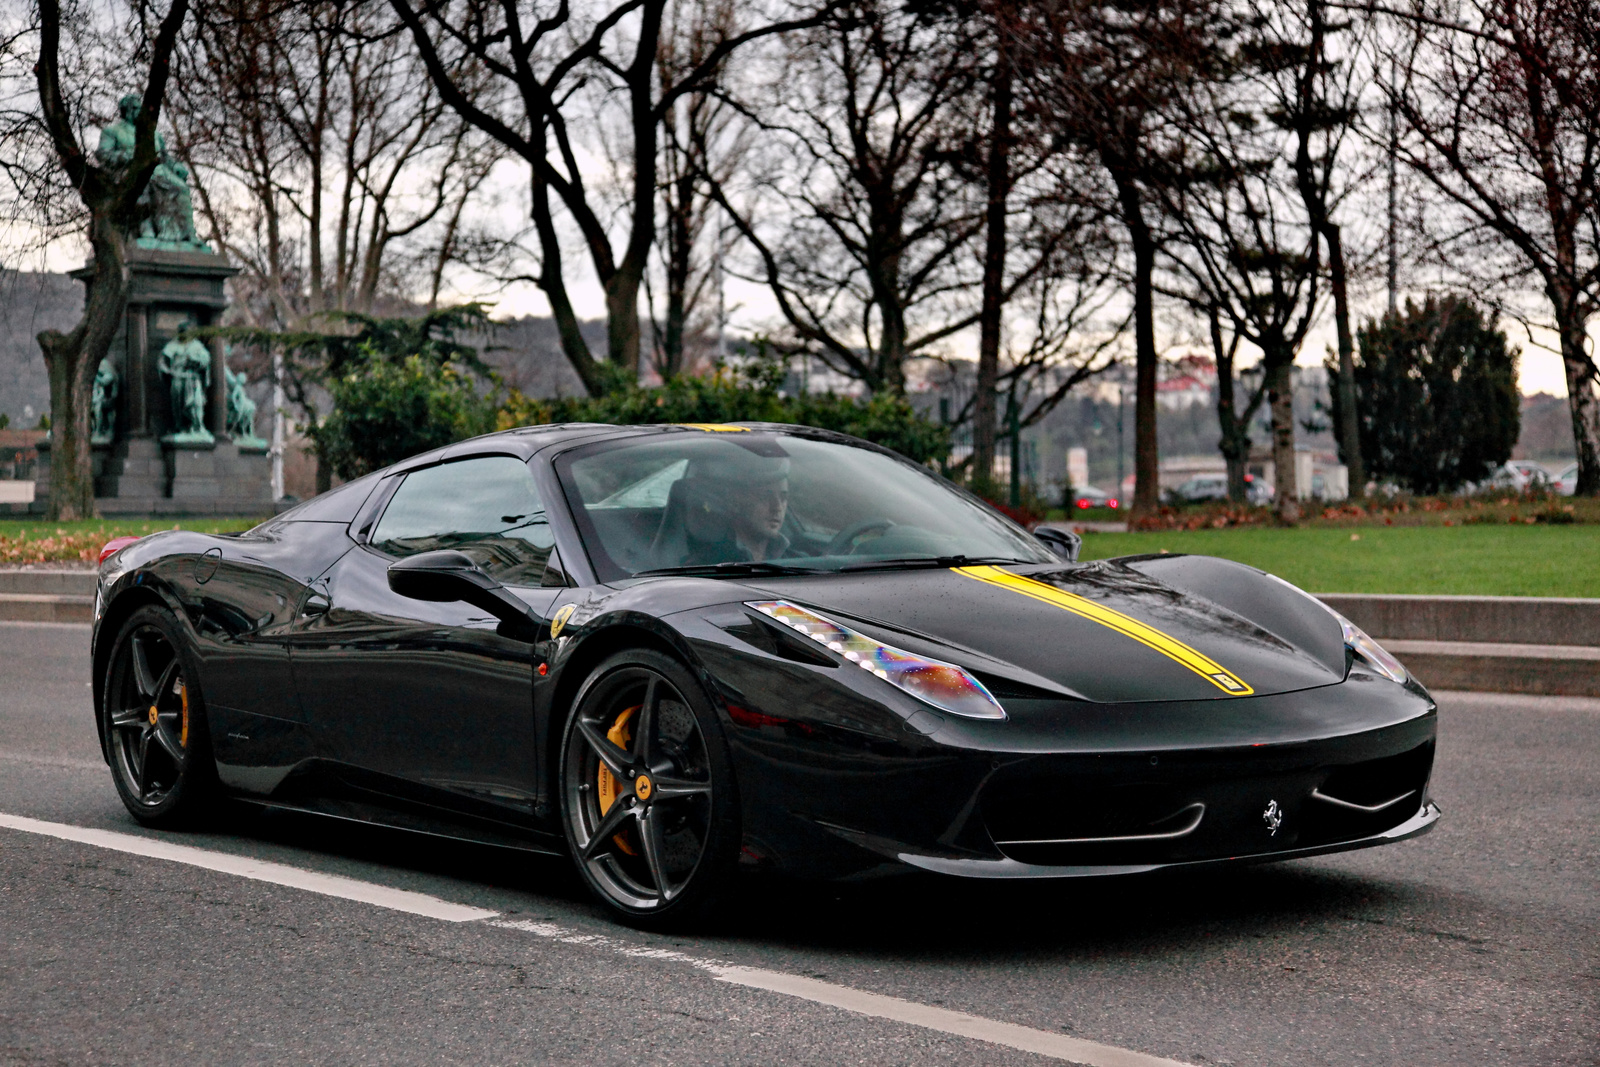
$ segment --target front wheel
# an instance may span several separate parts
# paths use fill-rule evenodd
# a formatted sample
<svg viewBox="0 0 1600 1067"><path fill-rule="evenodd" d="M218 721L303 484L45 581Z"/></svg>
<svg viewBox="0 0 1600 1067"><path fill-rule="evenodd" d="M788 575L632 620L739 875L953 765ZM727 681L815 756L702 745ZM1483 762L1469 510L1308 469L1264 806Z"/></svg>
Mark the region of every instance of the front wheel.
<svg viewBox="0 0 1600 1067"><path fill-rule="evenodd" d="M738 799L726 745L712 708L696 679L677 661L651 650L634 650L610 656L586 680L567 723L562 741L561 784L563 828L574 862L591 891L619 918L634 925L658 928L684 924L704 916L734 875L739 839Z"/></svg>
<svg viewBox="0 0 1600 1067"><path fill-rule="evenodd" d="M142 824L162 828L192 824L211 811L215 784L203 706L177 622L168 611L148 606L133 613L118 636L105 680L102 703L102 726L115 785L127 809Z"/></svg>

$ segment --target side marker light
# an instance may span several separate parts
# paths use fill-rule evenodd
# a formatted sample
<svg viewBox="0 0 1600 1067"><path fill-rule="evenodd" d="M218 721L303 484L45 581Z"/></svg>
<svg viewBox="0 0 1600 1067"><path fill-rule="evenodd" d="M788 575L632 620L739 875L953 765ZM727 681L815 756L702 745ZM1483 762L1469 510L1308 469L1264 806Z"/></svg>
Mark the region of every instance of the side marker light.
<svg viewBox="0 0 1600 1067"><path fill-rule="evenodd" d="M104 563L106 559L124 547L141 539L135 536L125 536L112 539L101 548L96 564Z"/></svg>

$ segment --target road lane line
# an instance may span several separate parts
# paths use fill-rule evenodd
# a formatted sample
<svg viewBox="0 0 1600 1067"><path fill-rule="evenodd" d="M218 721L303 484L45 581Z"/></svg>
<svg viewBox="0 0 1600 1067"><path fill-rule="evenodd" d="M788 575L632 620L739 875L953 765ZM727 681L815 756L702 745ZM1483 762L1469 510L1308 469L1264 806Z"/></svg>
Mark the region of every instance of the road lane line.
<svg viewBox="0 0 1600 1067"><path fill-rule="evenodd" d="M0 827L151 858L175 862L223 873L450 922L469 922L498 916L498 912L451 903L423 893L396 889L347 877L302 869L279 863L208 850L135 835L50 822L0 813Z"/></svg>
<svg viewBox="0 0 1600 1067"><path fill-rule="evenodd" d="M893 1021L1091 1067L1189 1067L1177 1061L1122 1048L865 991L799 975L729 964L672 950L637 945L601 935L583 934L552 923L492 919L488 925L518 930L558 942L612 951L627 956L687 964L709 972L716 980L793 997L863 1015Z"/></svg>
<svg viewBox="0 0 1600 1067"><path fill-rule="evenodd" d="M1087 1067L1191 1067L1178 1061L1109 1045L870 992L794 974L748 967L596 934L586 934L553 923L503 919L498 912L456 904L426 894L397 889L342 876L130 834L57 823L0 813L0 827L130 854L182 864L430 918L456 922L486 921L485 925L527 933L560 943L618 953L629 957L684 964L706 972L716 981L784 995L863 1015L1010 1048Z"/></svg>
<svg viewBox="0 0 1600 1067"><path fill-rule="evenodd" d="M104 761L83 760L69 757L57 757L19 752L11 750L0 749L0 761L7 761L100 772L104 772L106 768Z"/></svg>

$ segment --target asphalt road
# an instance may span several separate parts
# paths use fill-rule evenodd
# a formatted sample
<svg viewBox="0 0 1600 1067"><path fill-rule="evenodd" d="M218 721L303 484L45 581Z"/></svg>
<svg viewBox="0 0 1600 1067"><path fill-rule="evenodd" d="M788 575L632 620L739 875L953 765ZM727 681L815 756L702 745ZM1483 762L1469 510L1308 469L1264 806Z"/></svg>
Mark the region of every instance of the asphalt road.
<svg viewBox="0 0 1600 1067"><path fill-rule="evenodd" d="M1452 694L1441 697L1441 743L1433 790L1446 815L1433 835L1384 849L1208 875L1068 884L974 885L919 877L842 890L751 880L715 935L660 939L606 922L559 862L295 817L243 817L220 834L148 835L123 812L95 743L87 681L87 627L0 624L0 814L161 839L417 892L496 913L494 920L455 922L40 834L0 828L0 1064L199 1063L726 1063L1019 1064L1052 1060L923 1025L740 984L705 964L766 970L821 989L871 993L979 1017L1197 1065L1600 1064L1600 701Z"/></svg>

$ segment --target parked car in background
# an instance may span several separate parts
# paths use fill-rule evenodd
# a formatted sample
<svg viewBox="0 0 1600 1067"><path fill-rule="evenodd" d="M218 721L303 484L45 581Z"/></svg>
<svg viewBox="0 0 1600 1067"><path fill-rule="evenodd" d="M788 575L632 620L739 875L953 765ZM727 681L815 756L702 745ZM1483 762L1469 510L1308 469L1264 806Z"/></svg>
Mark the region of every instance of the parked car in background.
<svg viewBox="0 0 1600 1067"><path fill-rule="evenodd" d="M1497 469L1484 481L1464 484L1463 489L1467 492L1496 490L1518 492L1546 489L1552 485L1552 478L1549 471L1539 463L1529 460L1512 460Z"/></svg>
<svg viewBox="0 0 1600 1067"><path fill-rule="evenodd" d="M1170 503L1196 503L1208 501L1224 501L1228 499L1227 475L1222 473L1198 475L1180 484L1166 494ZM1272 491L1266 484L1250 475L1246 475L1246 500L1253 505L1264 505L1272 500Z"/></svg>
<svg viewBox="0 0 1600 1067"><path fill-rule="evenodd" d="M1077 509L1103 508L1119 509L1119 500L1114 496L1092 486L1073 487L1072 506Z"/></svg>
<svg viewBox="0 0 1600 1067"><path fill-rule="evenodd" d="M1536 461L1514 459L1506 463L1502 472L1512 480L1512 485L1519 490L1546 488L1552 484L1552 478L1548 469Z"/></svg>
<svg viewBox="0 0 1600 1067"><path fill-rule="evenodd" d="M1578 467L1576 462L1572 462L1554 474L1551 480L1552 487L1561 495L1574 495L1577 483Z"/></svg>

